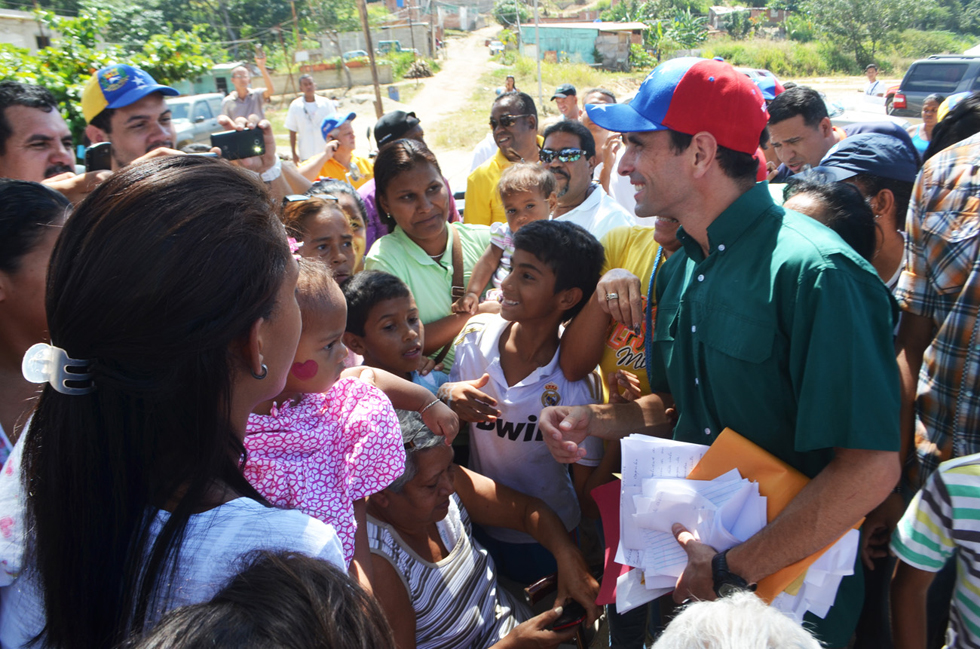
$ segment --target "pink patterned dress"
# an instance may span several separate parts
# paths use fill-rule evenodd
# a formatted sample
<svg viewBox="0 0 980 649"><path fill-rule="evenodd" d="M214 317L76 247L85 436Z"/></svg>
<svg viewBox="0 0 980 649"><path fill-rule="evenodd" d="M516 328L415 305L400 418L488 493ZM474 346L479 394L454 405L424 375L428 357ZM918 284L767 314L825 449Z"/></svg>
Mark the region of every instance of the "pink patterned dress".
<svg viewBox="0 0 980 649"><path fill-rule="evenodd" d="M333 526L342 542L345 559L348 565L353 557L356 526L353 503L388 486L404 472L405 454L399 422L389 399L377 388L355 378L339 380L326 394L306 394L297 405L286 404L269 415L250 414L245 441L248 457L244 473L249 482L274 505L299 510Z"/></svg>

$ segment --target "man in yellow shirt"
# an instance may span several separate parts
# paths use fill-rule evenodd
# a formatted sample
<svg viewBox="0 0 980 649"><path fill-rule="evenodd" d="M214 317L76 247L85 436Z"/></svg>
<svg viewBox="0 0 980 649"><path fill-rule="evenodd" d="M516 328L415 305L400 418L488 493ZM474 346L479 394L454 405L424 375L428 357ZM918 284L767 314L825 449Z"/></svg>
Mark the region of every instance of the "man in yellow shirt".
<svg viewBox="0 0 980 649"><path fill-rule="evenodd" d="M321 125L321 130L327 143L322 153L304 162L299 168L300 173L309 180L314 181L318 178L332 178L346 182L357 189L373 178L373 162L368 158L361 156L354 151L356 143L352 122L357 114L353 112L335 114L325 118Z"/></svg>
<svg viewBox="0 0 980 649"><path fill-rule="evenodd" d="M532 98L524 92L512 91L497 96L492 107L490 121L493 137L498 149L496 154L471 173L468 178L463 219L466 223L488 225L495 222L506 222L503 205L496 188L502 171L515 162L538 162L538 149L544 141L537 134L537 111Z"/></svg>

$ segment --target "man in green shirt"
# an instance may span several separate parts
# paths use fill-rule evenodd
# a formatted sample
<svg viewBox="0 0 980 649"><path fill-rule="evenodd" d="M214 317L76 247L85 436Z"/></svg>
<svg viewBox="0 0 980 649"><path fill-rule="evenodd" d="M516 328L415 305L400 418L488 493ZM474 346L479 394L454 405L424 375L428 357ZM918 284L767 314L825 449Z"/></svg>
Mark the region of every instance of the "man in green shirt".
<svg viewBox="0 0 980 649"><path fill-rule="evenodd" d="M827 227L773 204L766 183L755 184L756 153L767 119L763 99L751 82L724 62L689 58L670 61L653 70L630 105L588 105L589 118L602 128L623 133L626 149L618 170L636 186L636 215L678 219L682 249L667 261L657 281L657 319L647 370L654 393L627 405L545 409L539 424L557 460L577 459L577 442L588 434L612 439L637 431L658 432L669 426L665 409L673 404L679 414L672 435L678 440L710 445L727 426L806 474L812 480L775 520L747 541L720 554L675 525L675 535L688 553L689 563L678 582L674 600L709 599L734 587L745 587L831 544L888 495L899 478L899 388L892 338L895 304L873 269ZM831 647L846 646L861 608L862 576L859 564L855 576L842 581L836 604L824 620L808 616L821 640Z"/></svg>

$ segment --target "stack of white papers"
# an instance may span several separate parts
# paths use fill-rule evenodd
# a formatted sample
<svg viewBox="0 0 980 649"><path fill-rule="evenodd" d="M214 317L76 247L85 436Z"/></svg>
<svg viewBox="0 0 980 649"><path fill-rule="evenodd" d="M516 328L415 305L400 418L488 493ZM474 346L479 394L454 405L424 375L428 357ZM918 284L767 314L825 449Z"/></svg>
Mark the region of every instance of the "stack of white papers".
<svg viewBox="0 0 980 649"><path fill-rule="evenodd" d="M760 495L758 484L745 479L735 470L712 480L686 480L709 447L634 434L622 440L622 478L620 538L615 561L635 568L618 578L616 595L618 612L625 612L672 591L687 564L687 555L672 533L672 525L680 523L701 541L721 552L746 540L767 525L766 498ZM852 573L858 538L857 532L852 530L810 567L802 586L795 594L781 593L772 604L799 621L808 610L823 618L834 601L841 578Z"/></svg>

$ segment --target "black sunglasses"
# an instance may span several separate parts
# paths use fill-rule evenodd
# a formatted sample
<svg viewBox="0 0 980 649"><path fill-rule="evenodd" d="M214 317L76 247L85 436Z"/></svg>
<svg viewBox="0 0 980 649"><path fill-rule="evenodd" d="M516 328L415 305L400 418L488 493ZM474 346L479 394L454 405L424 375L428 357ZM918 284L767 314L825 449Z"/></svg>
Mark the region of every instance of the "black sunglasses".
<svg viewBox="0 0 980 649"><path fill-rule="evenodd" d="M519 118L528 117L532 115L526 114L514 115L506 114L501 116L499 121L499 125L505 128L512 126ZM498 121L491 116L489 122L491 129L496 129L498 125Z"/></svg>
<svg viewBox="0 0 980 649"><path fill-rule="evenodd" d="M557 158L561 163L569 163L577 161L585 155L585 151L577 148L565 148L558 151L550 149L544 148L539 151L539 160L543 163L548 164Z"/></svg>

